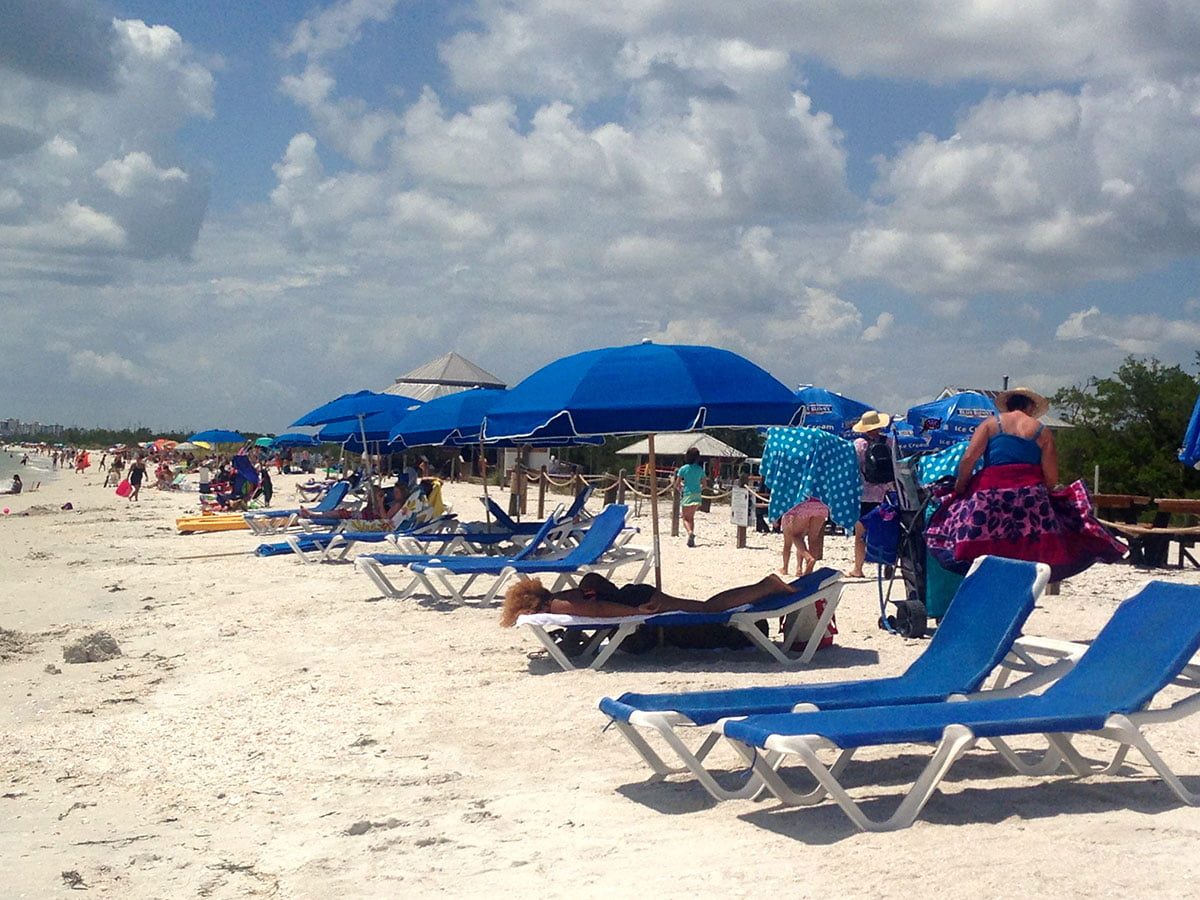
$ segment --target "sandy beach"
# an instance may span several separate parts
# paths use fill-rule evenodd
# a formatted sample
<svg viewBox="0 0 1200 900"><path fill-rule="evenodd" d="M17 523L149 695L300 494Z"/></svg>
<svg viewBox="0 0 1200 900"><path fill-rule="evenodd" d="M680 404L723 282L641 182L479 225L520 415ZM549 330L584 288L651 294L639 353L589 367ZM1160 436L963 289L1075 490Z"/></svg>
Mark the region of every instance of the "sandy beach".
<svg viewBox="0 0 1200 900"><path fill-rule="evenodd" d="M617 654L603 672L560 672L524 629L500 630L497 612L426 599L387 602L352 565L301 566L292 558L258 559L249 553L260 540L247 532L179 535L173 520L196 509L196 496L146 489L139 504L118 499L95 470L82 476L65 471L36 492L3 498L11 513L0 518L0 675L4 750L0 758L0 856L8 863L6 897L63 897L73 888L112 897L360 897L516 895L567 896L908 896L1193 895L1200 810L1185 807L1133 756L1120 777L1031 779L1012 775L992 753L976 749L957 765L913 828L891 835L861 834L833 804L789 811L770 801L715 803L693 782L649 783L641 762L595 707L599 697L633 691L873 678L901 671L925 645L880 632L874 583L849 583L838 613L839 639L807 669L785 672L754 651L660 651L638 656ZM664 588L697 597L758 578L779 567L780 536L750 533L748 548L736 549L726 506L698 518L698 547L663 537ZM1119 601L1150 577L1200 584L1200 572L1097 565L1040 602L1025 632L1074 640L1092 637ZM885 807L924 763L920 748L868 751L847 777ZM1199 720L1156 728L1155 743L1193 788L1200 776ZM62 646L103 629L119 643L121 656L105 662L67 664ZM478 485L447 484L444 493L464 521L479 518ZM825 564L848 569L851 540L830 538ZM276 478L276 506L294 506L294 477ZM645 507L635 522L649 542L650 518Z"/></svg>

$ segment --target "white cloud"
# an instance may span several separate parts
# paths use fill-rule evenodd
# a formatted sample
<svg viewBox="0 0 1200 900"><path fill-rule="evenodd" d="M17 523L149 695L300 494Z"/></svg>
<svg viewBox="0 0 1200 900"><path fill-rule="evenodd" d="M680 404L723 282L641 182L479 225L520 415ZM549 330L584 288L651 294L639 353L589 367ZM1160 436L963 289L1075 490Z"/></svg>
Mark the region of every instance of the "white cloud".
<svg viewBox="0 0 1200 900"><path fill-rule="evenodd" d="M925 134L882 165L876 204L866 225L855 231L844 263L847 271L880 277L910 291L952 295L985 291L1014 292L1079 284L1099 278L1127 278L1200 247L1200 197L1185 189L1200 160L1200 77L1175 83L1145 79L1111 87L1085 86L1074 97L1057 90L992 97L964 113L955 136L942 141Z"/></svg>
<svg viewBox="0 0 1200 900"><path fill-rule="evenodd" d="M724 63L730 66L752 60L761 65L786 54L819 59L846 74L911 78L935 82L971 79L1013 83L1058 82L1174 74L1195 69L1194 47L1200 43L1200 9L1185 0L1170 0L1150 6L1133 0L1084 5L1065 0L1046 0L1017 4L978 3L952 4L931 0L886 5L864 0L831 4L822 0L747 0L733 8L722 0L660 0L654 3L563 4L532 0L514 0L504 3L479 2L473 6L477 28L464 29L444 43L441 54L460 88L472 92L565 97L577 102L618 93L627 62L647 56L654 48L675 47L680 54L705 41L752 51L727 53Z"/></svg>
<svg viewBox="0 0 1200 900"><path fill-rule="evenodd" d="M879 314L874 324L866 328L862 334L862 340L866 343L872 343L877 342L886 338L895 320L895 316L889 312L884 312Z"/></svg>
<svg viewBox="0 0 1200 900"><path fill-rule="evenodd" d="M130 360L115 353L99 353L89 350L82 350L70 355L69 370L71 377L78 380L125 381L137 384L148 384L153 378Z"/></svg>
<svg viewBox="0 0 1200 900"><path fill-rule="evenodd" d="M389 19L398 0L340 0L312 16L301 21L295 28L290 42L284 51L286 56L301 55L312 57L322 57L352 45L358 41L363 29L367 24L384 22Z"/></svg>
<svg viewBox="0 0 1200 900"><path fill-rule="evenodd" d="M1073 313L1056 328L1055 338L1062 341L1097 341L1109 344L1131 354L1161 354L1172 345L1183 345L1184 350L1200 345L1200 320L1168 319L1156 314L1143 314L1121 317L1103 313L1095 306Z"/></svg>
<svg viewBox="0 0 1200 900"><path fill-rule="evenodd" d="M1022 357L1027 357L1033 353L1033 347L1028 341L1022 338L1012 338L1005 341L1000 348L1000 352L1003 356Z"/></svg>
<svg viewBox="0 0 1200 900"><path fill-rule="evenodd" d="M96 170L96 175L110 191L120 196L129 196L140 186L161 184L169 181L188 182L188 175L180 167L161 168L156 166L149 154L137 151L127 154L124 158L108 160Z"/></svg>

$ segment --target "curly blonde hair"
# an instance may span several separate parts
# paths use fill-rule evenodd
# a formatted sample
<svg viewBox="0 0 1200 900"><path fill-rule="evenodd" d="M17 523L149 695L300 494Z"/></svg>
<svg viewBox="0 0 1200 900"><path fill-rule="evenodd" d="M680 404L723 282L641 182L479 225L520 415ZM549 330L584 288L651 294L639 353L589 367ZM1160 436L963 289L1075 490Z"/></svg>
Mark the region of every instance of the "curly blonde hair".
<svg viewBox="0 0 1200 900"><path fill-rule="evenodd" d="M548 603L552 596L551 592L545 588L539 579L521 579L512 584L505 593L500 622L502 627L513 627L519 615L535 612L543 603Z"/></svg>

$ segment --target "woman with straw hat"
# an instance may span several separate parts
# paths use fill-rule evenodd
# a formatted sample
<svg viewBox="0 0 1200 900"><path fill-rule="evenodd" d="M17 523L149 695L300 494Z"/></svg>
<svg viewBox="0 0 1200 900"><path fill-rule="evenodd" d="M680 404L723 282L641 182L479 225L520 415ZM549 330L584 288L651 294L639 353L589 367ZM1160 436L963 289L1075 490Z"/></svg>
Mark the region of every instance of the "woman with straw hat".
<svg viewBox="0 0 1200 900"><path fill-rule="evenodd" d="M1056 487L1059 473L1053 435L1039 420L1050 408L1047 399L1029 388L1019 387L999 393L996 401L1001 414L984 420L976 428L959 465L952 495L931 518L925 535L928 548L945 568L965 572L971 560L986 554L1049 564L1055 581L1082 571L1097 561L1116 561L1127 550L1095 520L1086 489L1080 480L1065 488ZM980 459L985 464L979 472L971 474Z"/></svg>

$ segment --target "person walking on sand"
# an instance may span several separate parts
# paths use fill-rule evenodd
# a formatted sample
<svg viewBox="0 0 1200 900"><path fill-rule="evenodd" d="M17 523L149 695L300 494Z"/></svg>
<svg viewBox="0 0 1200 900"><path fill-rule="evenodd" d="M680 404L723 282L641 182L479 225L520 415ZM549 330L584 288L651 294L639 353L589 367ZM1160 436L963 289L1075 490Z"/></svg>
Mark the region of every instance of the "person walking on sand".
<svg viewBox="0 0 1200 900"><path fill-rule="evenodd" d="M675 472L674 487L681 492L681 514L687 535L687 547L695 547L695 514L702 501L702 487L705 469L699 464L700 453L697 447L687 449L685 456L685 464Z"/></svg>
<svg viewBox="0 0 1200 900"><path fill-rule="evenodd" d="M128 475L128 479L132 489L128 499L131 501L140 501L140 488L146 475L146 466L143 458L140 454L135 461L130 467Z"/></svg>

